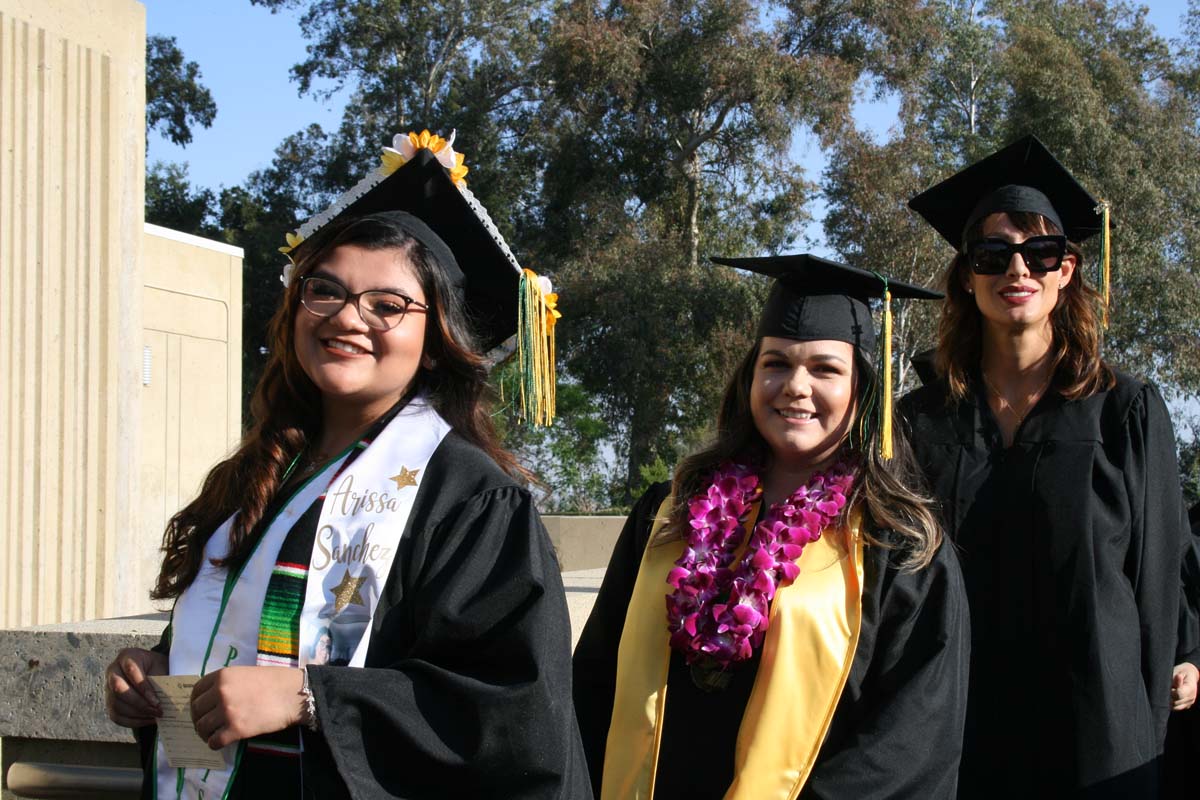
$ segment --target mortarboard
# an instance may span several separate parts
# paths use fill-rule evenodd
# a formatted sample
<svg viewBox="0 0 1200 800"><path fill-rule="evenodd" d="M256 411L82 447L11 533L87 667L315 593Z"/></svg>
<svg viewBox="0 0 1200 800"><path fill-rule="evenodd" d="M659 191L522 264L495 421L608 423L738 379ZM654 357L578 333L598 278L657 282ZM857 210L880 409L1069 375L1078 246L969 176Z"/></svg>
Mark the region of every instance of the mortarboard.
<svg viewBox="0 0 1200 800"><path fill-rule="evenodd" d="M480 201L465 186L463 156L453 150L453 133L448 140L425 132L395 136L392 147L383 148L382 163L327 208L287 235L287 246L279 248L295 263L321 238L320 232L333 222L372 215L386 215L431 251L463 298L485 350L495 349L515 334L522 375L522 415L547 425L554 414L554 324L559 315L549 280L522 268ZM289 284L292 268L285 268L284 282Z"/></svg>
<svg viewBox="0 0 1200 800"><path fill-rule="evenodd" d="M884 345L882 359L883 404L882 409L883 457L891 458L891 325L890 302L892 298L939 299L944 296L939 292L900 281L894 281L879 274L808 254L749 258L712 258L713 263L759 273L775 279L759 320L757 338L775 336L803 341L832 340L849 342L869 361L875 360L876 334L868 300L878 298L884 302Z"/></svg>
<svg viewBox="0 0 1200 800"><path fill-rule="evenodd" d="M962 250L967 229L990 214L1001 212L1025 212L1038 213L1053 222L1072 241L1080 242L1101 231L1104 226L1100 204L1044 146L1035 136L1028 135L956 173L911 199L908 204L957 250Z"/></svg>
<svg viewBox="0 0 1200 800"><path fill-rule="evenodd" d="M1054 223L1070 241L1080 242L1103 231L1100 277L1105 310L1108 306L1110 277L1109 204L1092 196L1035 136L1028 135L969 166L912 198L907 205L919 214L959 252L964 252L967 231L987 215L1002 212L1024 212L1037 213Z"/></svg>
<svg viewBox="0 0 1200 800"><path fill-rule="evenodd" d="M891 280L872 272L808 254L749 258L712 258L715 263L766 275L775 281L760 317L757 336L777 336L805 341L827 339L847 342L857 347L870 359L875 352L876 340L873 318L868 303L870 299L885 299L885 291L895 298L940 299L943 294L919 286Z"/></svg>

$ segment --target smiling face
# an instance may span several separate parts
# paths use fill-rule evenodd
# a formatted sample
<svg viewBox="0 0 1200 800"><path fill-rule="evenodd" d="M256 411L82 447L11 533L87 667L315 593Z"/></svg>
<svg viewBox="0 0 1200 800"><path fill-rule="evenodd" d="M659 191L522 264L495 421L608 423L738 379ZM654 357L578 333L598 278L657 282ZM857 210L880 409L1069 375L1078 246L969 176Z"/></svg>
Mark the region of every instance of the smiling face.
<svg viewBox="0 0 1200 800"><path fill-rule="evenodd" d="M803 341L768 336L762 339L755 364L750 393L750 406L755 425L769 448L773 464L796 470L818 469L832 458L845 438L853 421L855 402L854 347L846 342L829 340Z"/></svg>
<svg viewBox="0 0 1200 800"><path fill-rule="evenodd" d="M1031 328L1049 330L1051 313L1058 303L1059 293L1072 279L1077 257L1069 252L1064 256L1060 270L1047 272L1031 272L1020 254L1014 252L1009 260L1007 272L997 275L978 275L968 271L963 277L964 286L974 297L986 326L1005 332ZM983 222L981 234L983 238L997 238L1013 243L1023 242L1027 239L1048 232L1044 230L1027 232L1018 228L1005 213L989 215Z"/></svg>
<svg viewBox="0 0 1200 800"><path fill-rule="evenodd" d="M318 317L301 306L296 312L294 335L297 360L304 371L320 391L326 415L345 414L348 419L374 419L386 412L408 389L420 368L424 349L426 313L413 305L396 326L388 330L371 329L363 320L353 302L347 302L333 317ZM424 304L426 298L416 273L402 250L397 248L368 249L354 245L343 245L336 248L308 274L323 277L341 284L352 294L373 290L384 290L403 295Z"/></svg>

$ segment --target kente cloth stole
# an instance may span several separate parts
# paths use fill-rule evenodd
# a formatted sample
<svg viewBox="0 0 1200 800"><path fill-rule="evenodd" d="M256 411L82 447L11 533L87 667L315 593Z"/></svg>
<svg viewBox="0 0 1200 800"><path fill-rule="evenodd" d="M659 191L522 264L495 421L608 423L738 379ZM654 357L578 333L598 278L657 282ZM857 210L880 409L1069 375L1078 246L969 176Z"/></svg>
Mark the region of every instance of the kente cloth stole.
<svg viewBox="0 0 1200 800"><path fill-rule="evenodd" d="M780 587L771 603L768 626L755 682L738 731L733 780L724 800L794 800L808 778L850 672L860 633L863 577L863 545L860 533L861 512L852 510L847 528L827 529L818 540L807 545L799 559L800 573L792 584ZM667 678L671 653L665 611L666 577L687 544L678 540L656 546L654 542L674 503L669 496L658 510L632 594L619 647L615 700L606 748L601 800L652 800L667 691ZM744 523L747 541L760 509L755 508Z"/></svg>
<svg viewBox="0 0 1200 800"><path fill-rule="evenodd" d="M280 547L290 529L313 503L321 501L322 508L309 567L300 622L299 663L363 666L368 648L374 615L427 464L451 427L419 396L398 412L371 443L358 442L297 490L267 527L248 560L237 574L212 564L227 554L232 516L207 541L204 562L195 580L178 599L172 617L173 632L169 669L173 675L205 674L225 666L254 666L265 595ZM225 770L171 769L161 744L156 742L154 786L160 800L216 800L227 796L246 744L243 740L223 749Z"/></svg>

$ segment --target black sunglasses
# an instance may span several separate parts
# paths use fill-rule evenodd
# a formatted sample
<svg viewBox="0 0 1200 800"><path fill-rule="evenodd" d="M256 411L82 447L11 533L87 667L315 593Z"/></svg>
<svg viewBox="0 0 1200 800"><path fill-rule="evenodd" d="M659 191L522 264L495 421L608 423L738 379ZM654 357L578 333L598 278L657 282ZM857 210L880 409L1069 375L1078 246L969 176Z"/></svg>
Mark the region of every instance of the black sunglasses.
<svg viewBox="0 0 1200 800"><path fill-rule="evenodd" d="M1019 253L1030 272L1041 273L1059 270L1066 252L1066 237L1062 235L1043 235L1029 238L1019 244L996 238L989 238L969 243L966 249L966 255L969 266L975 274L986 275L1002 274L1006 272L1013 255Z"/></svg>

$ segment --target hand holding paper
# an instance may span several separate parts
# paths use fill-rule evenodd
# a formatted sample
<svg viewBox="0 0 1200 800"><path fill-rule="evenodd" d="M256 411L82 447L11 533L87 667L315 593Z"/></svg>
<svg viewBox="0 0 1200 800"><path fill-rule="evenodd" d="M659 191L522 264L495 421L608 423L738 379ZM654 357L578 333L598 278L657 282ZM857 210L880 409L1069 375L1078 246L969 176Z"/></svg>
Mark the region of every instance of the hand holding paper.
<svg viewBox="0 0 1200 800"><path fill-rule="evenodd" d="M197 733L192 720L190 703L193 690L200 676L163 675L150 677L149 680L155 689L163 715L158 720L158 735L166 753L171 768L225 769L227 765L222 751L210 749L207 743Z"/></svg>

